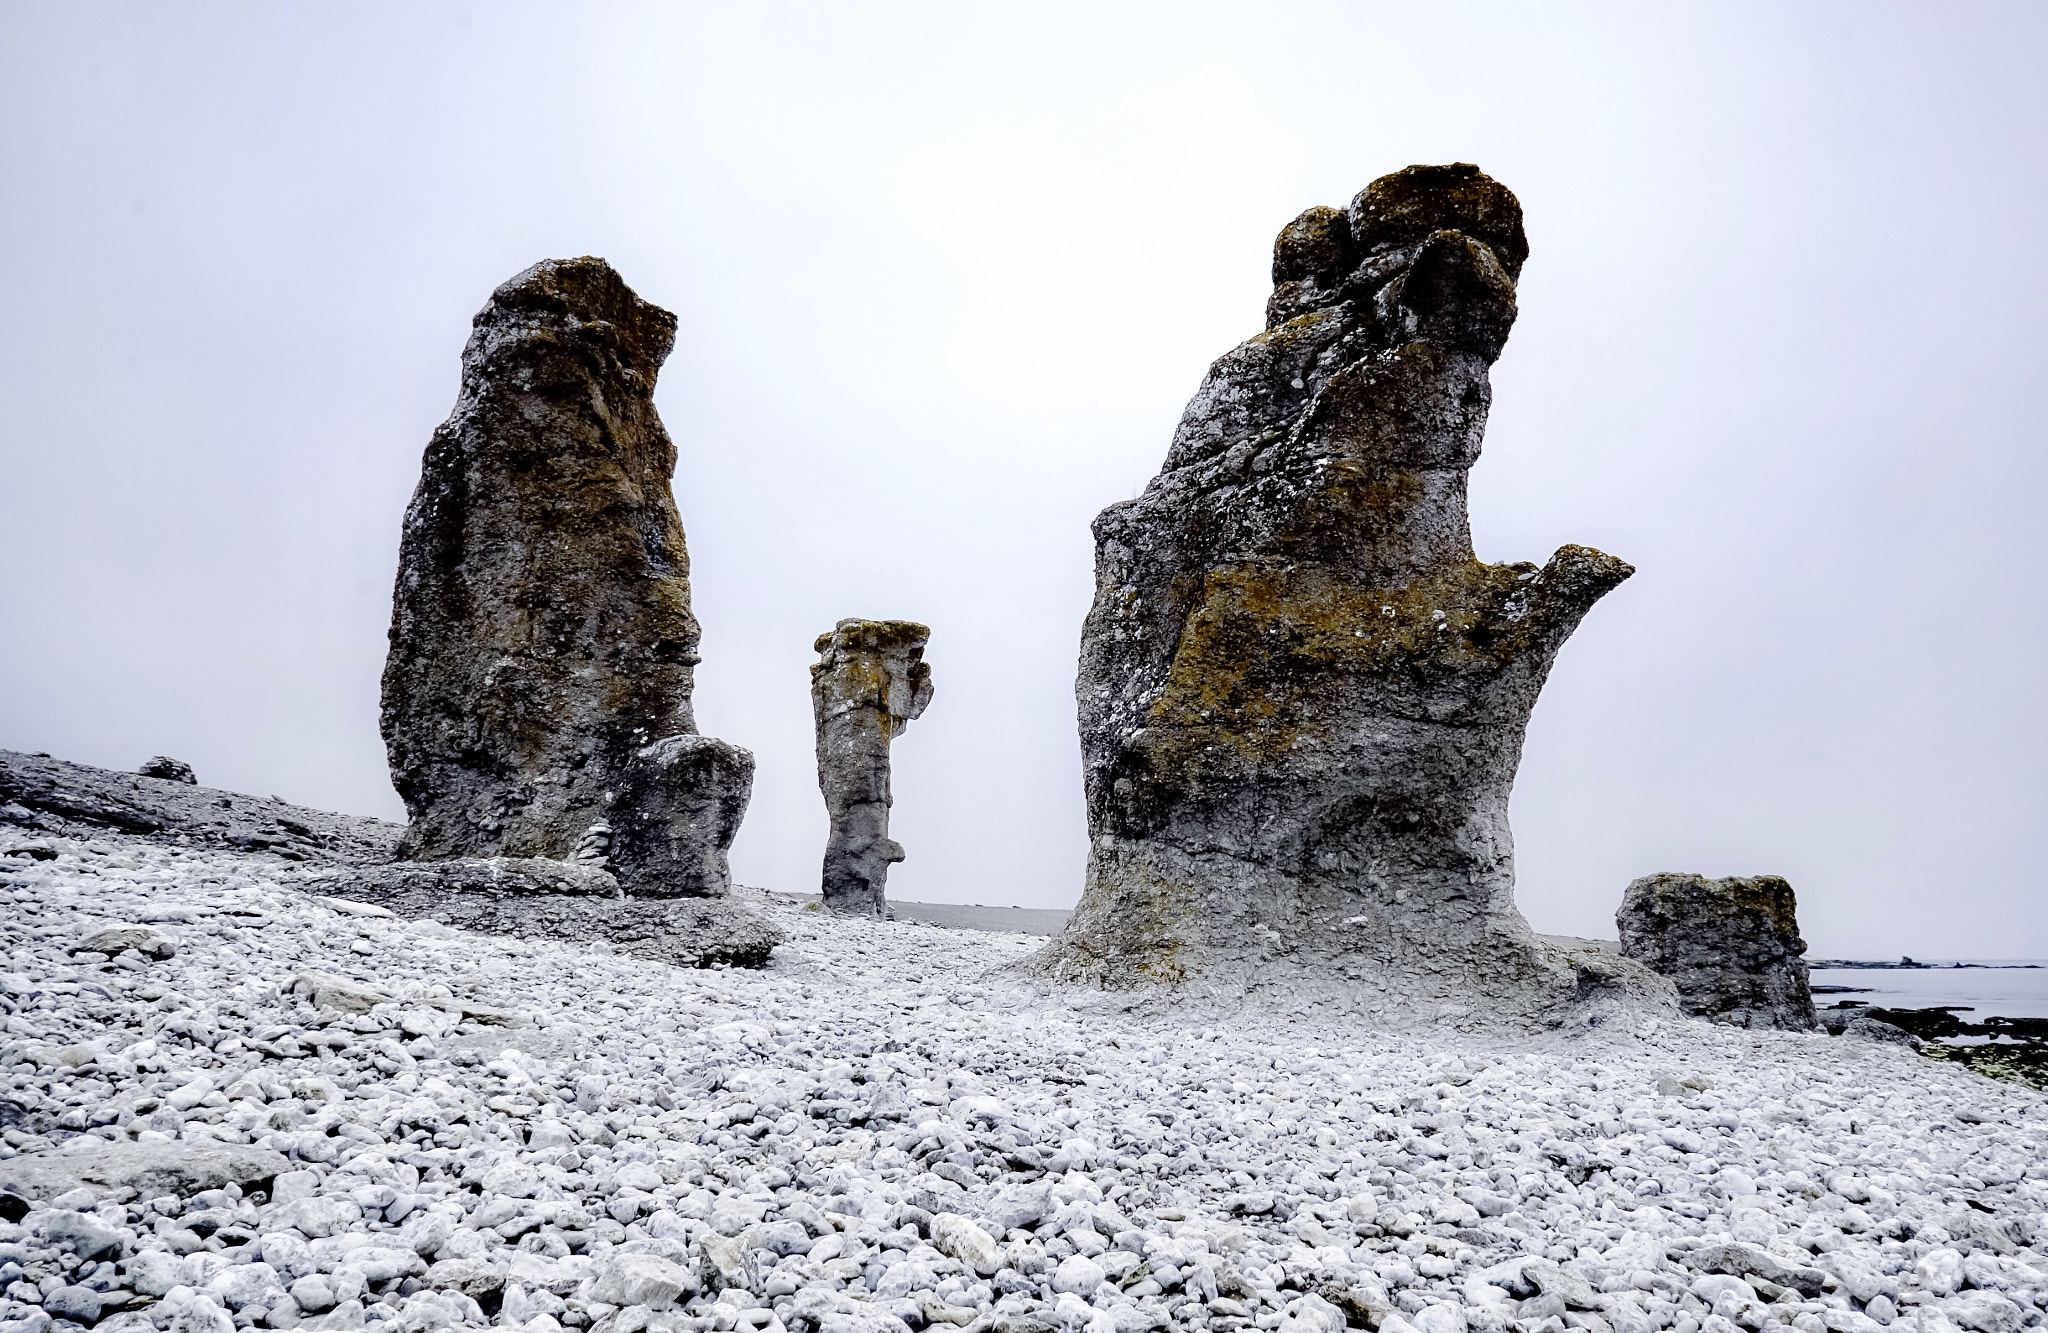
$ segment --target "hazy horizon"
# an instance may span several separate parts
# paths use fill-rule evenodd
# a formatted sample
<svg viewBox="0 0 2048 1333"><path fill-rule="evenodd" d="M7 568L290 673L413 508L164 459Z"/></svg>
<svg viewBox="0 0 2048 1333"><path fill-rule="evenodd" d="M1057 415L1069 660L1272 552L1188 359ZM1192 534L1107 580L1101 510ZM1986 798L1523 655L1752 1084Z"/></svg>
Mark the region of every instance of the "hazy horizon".
<svg viewBox="0 0 2048 1333"><path fill-rule="evenodd" d="M895 746L895 899L1066 907L1079 895L1087 846L1071 688L1098 511L1146 483L1207 363L1261 328L1272 236L1292 217L1412 162L1474 161L1520 195L1532 245L1471 502L1480 558L1542 560L1567 541L1600 547L1638 567L1565 646L1531 725L1513 807L1521 906L1539 932L1607 936L1625 884L1652 871L1786 875L1814 958L2048 956L2048 703L2041 686L2048 599L2032 565L2044 470L2037 388L2043 341L2047 13L2027 6L1475 6L1447 14L1353 5L760 8L420 4L0 7L0 227L19 261L0 360L1 746L128 770L158 752L192 762L202 783L398 819L376 722L400 522L428 437L452 406L469 320L495 285L541 258L600 254L681 325L655 398L682 454L675 481L704 639L695 700L699 729L755 750L760 776L732 861L741 882L815 892L824 835L807 690L812 638L844 616L905 617L931 625L935 701Z"/></svg>

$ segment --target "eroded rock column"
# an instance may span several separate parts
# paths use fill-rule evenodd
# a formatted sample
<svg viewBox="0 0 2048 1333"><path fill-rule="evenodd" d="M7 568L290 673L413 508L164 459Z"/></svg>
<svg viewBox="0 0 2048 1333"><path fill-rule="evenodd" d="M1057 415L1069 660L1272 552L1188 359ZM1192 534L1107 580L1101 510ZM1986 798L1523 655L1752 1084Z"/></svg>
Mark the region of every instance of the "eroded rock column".
<svg viewBox="0 0 2048 1333"><path fill-rule="evenodd" d="M410 860L508 856L564 859L600 844L628 892L643 896L720 894L730 885L725 855L750 796L752 755L696 733L690 700L700 632L690 609L689 562L670 483L677 453L651 401L658 372L673 343L675 316L640 299L601 258L540 262L498 288L473 322L456 409L431 439L404 527L383 691L382 727L395 784L412 818L399 853ZM610 825L611 837L591 837L595 825Z"/></svg>
<svg viewBox="0 0 2048 1333"><path fill-rule="evenodd" d="M932 696L930 668L922 659L930 631L914 622L846 619L814 643L821 660L811 668L820 785L830 818L830 832L823 863L822 890L825 902L833 911L881 917L887 914L885 888L889 865L904 859L904 849L889 837L891 741L912 721L923 714Z"/></svg>
<svg viewBox="0 0 2048 1333"><path fill-rule="evenodd" d="M1293 1000L1323 998L1366 1017L1480 1022L1490 1017L1558 1018L1582 991L1627 986L1640 969L1576 960L1536 939L1515 907L1507 807L1528 716L1560 646L1593 603L1633 572L1624 562L1585 547L1562 547L1546 565L1479 563L1466 524L1466 473L1479 457L1490 400L1489 372L1516 317L1516 280L1529 249L1515 196L1471 165L1413 167L1373 182L1345 208L1311 208L1277 238L1267 330L1217 360L1183 415L1162 470L1142 495L1097 517L1097 593L1084 627L1077 688L1091 844L1086 891L1065 932L1031 966L1065 980L1232 998L1270 991Z"/></svg>
<svg viewBox="0 0 2048 1333"><path fill-rule="evenodd" d="M1666 873L1643 877L1629 884L1615 920L1624 955L1673 980L1686 1012L1737 1026L1807 1031L1817 1026L1793 888L1778 876L1712 879L1697 875Z"/></svg>

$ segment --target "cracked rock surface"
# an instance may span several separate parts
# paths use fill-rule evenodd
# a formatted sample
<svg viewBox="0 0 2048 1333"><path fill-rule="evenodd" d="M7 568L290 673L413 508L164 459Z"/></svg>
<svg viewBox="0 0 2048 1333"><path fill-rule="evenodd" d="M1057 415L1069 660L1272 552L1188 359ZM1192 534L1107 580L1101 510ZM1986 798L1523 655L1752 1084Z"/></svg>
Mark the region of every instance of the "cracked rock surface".
<svg viewBox="0 0 2048 1333"><path fill-rule="evenodd" d="M1665 873L1640 878L1629 885L1615 917L1623 954L1672 979L1686 1012L1741 1026L1806 1030L1817 1026L1793 890L1788 881L1776 876L1712 879L1697 875Z"/></svg>
<svg viewBox="0 0 2048 1333"><path fill-rule="evenodd" d="M928 707L933 691L930 666L922 660L930 629L914 622L845 619L813 644L821 659L811 669L819 782L831 823L822 869L822 897L830 909L879 917L887 914L886 883L889 866L904 859L904 849L889 836L891 742Z"/></svg>
<svg viewBox="0 0 2048 1333"><path fill-rule="evenodd" d="M670 968L603 948L477 933L321 897L313 870L258 853L0 831L0 1328L26 1333L90 1324L118 1333L283 1328L399 1333L445 1327L791 1333L1335 1332L1420 1333L2011 1333L2041 1325L2048 1290L2048 1196L2043 1097L1885 1043L1676 1020L1594 1024L1534 1037L1378 1032L1312 1004L1217 1022L1163 1020L1104 992L1046 995L1008 969L1037 939L846 917L775 901L761 908L791 938L763 971ZM176 943L168 957L74 951L81 941L145 922Z"/></svg>
<svg viewBox="0 0 2048 1333"><path fill-rule="evenodd" d="M618 828L611 861L634 894L722 894L730 883L725 854L751 794L752 755L696 733L691 695L700 635L691 607L685 538L669 484L677 453L652 403L657 374L673 343L675 316L640 299L601 258L540 262L500 286L473 322L456 409L430 440L404 526L383 690L382 728L395 784L412 818L399 853L408 860L465 857L571 858L599 824ZM673 764L658 746L672 737L719 750L724 763ZM682 792L666 786L679 781L712 784Z"/></svg>
<svg viewBox="0 0 2048 1333"><path fill-rule="evenodd" d="M1217 360L1183 415L1162 470L1139 498L1110 506L1095 520L1098 589L1084 628L1077 688L1091 846L1086 891L1065 933L1031 968L1062 981L1154 992L1163 1004L1309 994L1375 1022L1549 1023L1590 1002L1669 1010L1669 988L1625 958L1575 957L1537 941L1515 907L1508 803L1528 717L1560 647L1592 604L1634 572L1621 560L1581 546L1564 546L1545 564L1483 564L1474 557L1466 514L1466 471L1478 460L1490 401L1489 371L1516 316L1516 281L1528 252L1519 203L1506 188L1469 165L1412 167L1373 182L1345 209L1311 208L1276 240L1267 329Z"/></svg>

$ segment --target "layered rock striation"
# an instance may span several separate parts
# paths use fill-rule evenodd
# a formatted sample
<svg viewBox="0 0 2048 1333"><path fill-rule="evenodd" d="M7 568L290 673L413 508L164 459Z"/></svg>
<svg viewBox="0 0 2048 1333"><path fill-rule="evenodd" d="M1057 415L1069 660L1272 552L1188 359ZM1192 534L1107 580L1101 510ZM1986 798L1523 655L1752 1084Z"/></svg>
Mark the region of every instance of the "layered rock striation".
<svg viewBox="0 0 2048 1333"><path fill-rule="evenodd" d="M1034 965L1053 976L1113 987L1156 985L1239 997L1273 988L1295 997L1326 992L1345 1006L1381 1019L1556 1018L1586 991L1653 981L1632 965L1542 945L1515 908L1508 803L1527 719L1558 650L1590 606L1633 572L1618 558L1567 545L1545 565L1480 563L1466 521L1466 473L1478 458L1490 402L1489 372L1516 317L1516 280L1528 251L1517 199L1474 166L1416 166L1372 182L1346 209L1311 208L1277 238L1267 329L1217 360L1184 413L1162 470L1141 495L1097 517L1097 592L1084 627L1077 691L1092 849L1085 893L1066 931Z"/></svg>
<svg viewBox="0 0 2048 1333"><path fill-rule="evenodd" d="M1712 879L1692 874L1663 873L1640 878L1629 885L1615 918L1624 955L1673 980L1686 1012L1738 1026L1806 1031L1817 1027L1793 888L1778 876Z"/></svg>
<svg viewBox="0 0 2048 1333"><path fill-rule="evenodd" d="M36 754L0 750L0 825L56 835L91 837L97 830L115 830L192 848L227 848L306 863L363 864L387 860L404 829L384 820L329 813L267 797L205 787L190 781L103 769Z"/></svg>
<svg viewBox="0 0 2048 1333"><path fill-rule="evenodd" d="M887 913L885 889L889 866L904 859L904 849L889 837L891 741L912 721L923 714L933 694L930 667L922 660L930 629L914 622L846 619L814 643L820 659L811 669L819 781L831 822L823 864L822 891L825 903L836 912L883 916Z"/></svg>
<svg viewBox="0 0 2048 1333"><path fill-rule="evenodd" d="M395 784L412 817L399 854L420 861L462 857L567 858L590 846L594 825L610 826L610 863L636 896L715 895L730 887L725 855L750 796L753 761L748 751L696 734L691 700L700 629L691 612L685 537L669 485L677 453L651 401L658 372L673 343L675 316L640 299L602 259L542 261L499 287L473 322L456 409L430 441L404 528L383 692L382 727Z"/></svg>

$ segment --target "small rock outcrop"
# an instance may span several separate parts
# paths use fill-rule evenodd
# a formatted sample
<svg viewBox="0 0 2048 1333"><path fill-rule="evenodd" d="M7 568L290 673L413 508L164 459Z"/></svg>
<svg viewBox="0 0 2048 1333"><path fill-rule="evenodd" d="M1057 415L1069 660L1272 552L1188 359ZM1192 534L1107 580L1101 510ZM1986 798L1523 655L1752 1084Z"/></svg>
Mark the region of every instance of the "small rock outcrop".
<svg viewBox="0 0 2048 1333"><path fill-rule="evenodd" d="M1807 1031L1817 1026L1792 886L1777 876L1711 879L1699 875L1667 873L1640 878L1629 885L1616 917L1623 954L1674 981L1684 1010L1737 1026Z"/></svg>
<svg viewBox="0 0 2048 1333"><path fill-rule="evenodd" d="M382 820L329 813L279 800L73 763L46 755L0 750L0 824L55 834L91 837L96 830L114 830L199 847L228 848L302 862L351 864L389 859L403 827Z"/></svg>
<svg viewBox="0 0 2048 1333"><path fill-rule="evenodd" d="M634 894L719 894L730 886L725 854L751 794L751 754L695 733L691 696L700 632L690 608L689 561L670 482L677 454L651 400L658 372L673 343L675 316L640 299L602 259L542 261L499 287L473 322L456 409L430 441L404 527L383 691L382 726L395 784L411 816L400 855L424 861L458 857L568 858L589 850L594 825L617 829L605 858Z"/></svg>
<svg viewBox="0 0 2048 1333"><path fill-rule="evenodd" d="M583 864L542 859L491 858L399 863L334 870L308 882L307 888L329 900L362 904L408 919L432 918L447 926L492 935L608 943L622 952L678 966L762 967L785 934L728 893L715 897L627 898L611 873Z"/></svg>
<svg viewBox="0 0 2048 1333"><path fill-rule="evenodd" d="M830 832L823 863L822 890L825 903L836 912L886 916L885 884L890 865L904 859L904 849L889 837L891 742L910 722L923 714L932 696L931 668L921 659L931 631L913 622L846 619L814 643L821 660L811 667L819 782L830 818Z"/></svg>
<svg viewBox="0 0 2048 1333"><path fill-rule="evenodd" d="M159 755L149 759L137 770L139 775L196 786L196 775L192 766L174 758Z"/></svg>
<svg viewBox="0 0 2048 1333"><path fill-rule="evenodd" d="M1581 546L1565 546L1545 565L1480 563L1468 535L1465 474L1478 459L1490 402L1489 372L1516 317L1516 281L1529 250L1516 197L1472 165L1417 166L1374 181L1344 209L1314 207L1280 231L1265 331L1217 360L1183 415L1162 470L1139 498L1110 506L1096 519L1097 591L1084 628L1077 687L1091 851L1085 892L1064 934L1030 966L1060 980L1241 999L1265 991L1288 1003L1324 996L1334 1007L1385 1021L1558 1020L1586 991L1669 993L1629 962L1575 958L1538 940L1515 908L1508 803L1528 717L1559 648L1594 602L1634 572L1625 562Z"/></svg>

